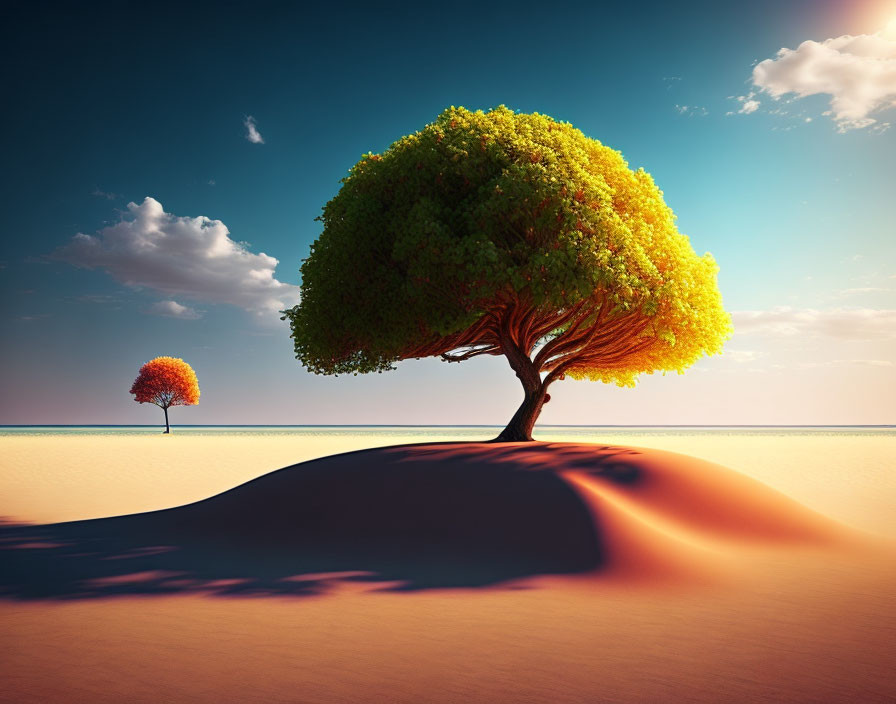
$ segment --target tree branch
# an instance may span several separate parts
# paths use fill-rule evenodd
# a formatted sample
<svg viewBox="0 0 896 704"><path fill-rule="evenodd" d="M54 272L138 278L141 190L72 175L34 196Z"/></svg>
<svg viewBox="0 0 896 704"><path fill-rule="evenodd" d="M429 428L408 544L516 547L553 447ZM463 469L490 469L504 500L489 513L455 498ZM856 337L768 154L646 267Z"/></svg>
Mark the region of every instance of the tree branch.
<svg viewBox="0 0 896 704"><path fill-rule="evenodd" d="M649 318L641 321L622 336L618 336L600 345L591 344L549 362L545 367L549 372L545 380L546 385L559 378L570 368L580 364L594 366L610 367L627 357L651 346L658 340L654 337L640 338L639 336L649 322ZM600 336L606 341L606 336Z"/></svg>
<svg viewBox="0 0 896 704"><path fill-rule="evenodd" d="M565 339L552 350L551 358L544 361L541 366L546 369L551 369L570 355L580 354L590 348L599 348L612 345L640 334L650 320L638 313L629 313L615 318L608 322L603 324L603 317L599 314L597 319L589 326L569 338Z"/></svg>
<svg viewBox="0 0 896 704"><path fill-rule="evenodd" d="M485 354L496 355L503 354L500 345L486 345L486 346L455 353L447 352L440 355L443 360L449 362L461 362L476 356Z"/></svg>
<svg viewBox="0 0 896 704"><path fill-rule="evenodd" d="M536 356L535 363L539 368L543 366L550 356L560 348L564 348L574 342L578 329L593 313L594 308L588 308L585 313L580 315L582 309L586 307L586 302L582 301L568 313L560 317L555 329L570 322L570 327L545 344ZM598 310L598 316L592 327L596 327L600 325L605 315L605 299L603 295Z"/></svg>

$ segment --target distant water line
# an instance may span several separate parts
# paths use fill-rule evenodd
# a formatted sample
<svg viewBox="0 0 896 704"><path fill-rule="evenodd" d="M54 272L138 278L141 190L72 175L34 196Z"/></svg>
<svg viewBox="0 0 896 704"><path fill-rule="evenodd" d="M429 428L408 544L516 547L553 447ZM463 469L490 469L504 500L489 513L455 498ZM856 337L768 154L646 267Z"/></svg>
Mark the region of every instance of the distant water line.
<svg viewBox="0 0 896 704"><path fill-rule="evenodd" d="M421 441L438 440L487 440L496 436L504 426L459 425L264 425L186 425L173 427L174 434L190 436L285 436L325 438L356 437L386 438L390 437L417 438ZM534 437L548 439L555 436L599 439L601 435L634 436L820 436L896 436L896 426L700 426L596 426L542 425L536 427ZM156 425L87 425L83 426L35 425L31 426L0 426L0 436L13 437L48 436L138 436L160 434L162 429Z"/></svg>

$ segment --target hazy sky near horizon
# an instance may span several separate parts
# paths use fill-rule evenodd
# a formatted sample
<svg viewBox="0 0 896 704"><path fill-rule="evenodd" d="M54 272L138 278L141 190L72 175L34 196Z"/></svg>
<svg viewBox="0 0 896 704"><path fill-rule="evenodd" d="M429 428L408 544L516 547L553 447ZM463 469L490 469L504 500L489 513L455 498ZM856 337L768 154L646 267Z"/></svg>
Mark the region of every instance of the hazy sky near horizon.
<svg viewBox="0 0 896 704"><path fill-rule="evenodd" d="M554 386L541 422L564 424L896 424L896 0L758 0L750 3L580 3L322 4L310 11L289 3L72 6L7 3L2 11L4 157L2 198L0 424L157 423L162 412L135 403L127 392L141 364L158 355L180 356L195 367L203 393L199 407L172 410L173 423L377 423L504 424L522 399L518 383L503 358L480 358L456 366L432 360L404 362L388 374L339 378L311 376L294 360L288 329L276 312L298 301L299 267L321 227L315 219L356 160L429 123L448 105L484 110L500 104L570 122L651 172L697 252L712 251L720 267L719 285L737 330L722 356L701 361L684 375L647 376L632 390L570 380Z"/></svg>

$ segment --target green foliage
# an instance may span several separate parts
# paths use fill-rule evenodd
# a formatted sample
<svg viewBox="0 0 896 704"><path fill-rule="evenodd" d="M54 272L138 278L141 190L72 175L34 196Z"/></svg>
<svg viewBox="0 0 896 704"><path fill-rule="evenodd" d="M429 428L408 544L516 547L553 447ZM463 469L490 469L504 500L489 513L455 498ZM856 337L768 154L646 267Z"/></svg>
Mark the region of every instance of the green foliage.
<svg viewBox="0 0 896 704"><path fill-rule="evenodd" d="M603 365L585 361L568 369L568 375L631 385L639 372L683 369L703 354L718 352L731 327L715 284L716 264L710 255L696 256L687 238L676 231L673 214L647 172L630 170L620 154L569 125L541 115L515 113L503 106L486 112L451 107L419 132L399 139L382 155L366 154L350 171L337 195L322 210L323 231L302 266L302 303L284 312L291 325L297 358L312 372L325 374L387 370L399 359L417 356L426 345L463 332L495 307L521 300L546 314L565 310L583 300L606 299L614 317L633 312L651 319L641 336L652 336L658 343L627 357L625 364Z"/></svg>

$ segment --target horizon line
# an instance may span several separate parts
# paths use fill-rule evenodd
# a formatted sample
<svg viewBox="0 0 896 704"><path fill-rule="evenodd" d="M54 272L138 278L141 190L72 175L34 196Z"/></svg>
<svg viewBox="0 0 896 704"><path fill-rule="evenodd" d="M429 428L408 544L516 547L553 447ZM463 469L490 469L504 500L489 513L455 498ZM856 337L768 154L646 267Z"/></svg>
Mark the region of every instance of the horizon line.
<svg viewBox="0 0 896 704"><path fill-rule="evenodd" d="M890 424L704 424L694 423L692 424L547 424L534 426L544 428L889 428L896 429L896 425ZM489 428L503 428L504 424L414 424L385 424L177 424L176 428ZM0 428L160 428L160 424L2 424Z"/></svg>

